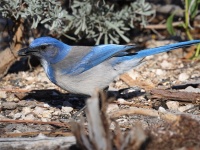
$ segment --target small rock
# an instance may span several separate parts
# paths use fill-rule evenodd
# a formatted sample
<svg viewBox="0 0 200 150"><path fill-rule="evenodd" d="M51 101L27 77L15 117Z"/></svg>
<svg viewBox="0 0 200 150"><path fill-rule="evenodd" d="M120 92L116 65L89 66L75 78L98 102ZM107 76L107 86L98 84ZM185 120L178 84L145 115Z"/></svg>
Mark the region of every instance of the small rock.
<svg viewBox="0 0 200 150"><path fill-rule="evenodd" d="M160 106L158 109L158 111L163 113L167 111L166 110L164 107Z"/></svg>
<svg viewBox="0 0 200 150"><path fill-rule="evenodd" d="M175 101L167 101L166 103L167 107L171 110L178 110L179 106L179 102Z"/></svg>
<svg viewBox="0 0 200 150"><path fill-rule="evenodd" d="M119 110L119 106L116 104L109 104L107 108L107 111L105 112L109 113Z"/></svg>
<svg viewBox="0 0 200 150"><path fill-rule="evenodd" d="M25 107L22 109L22 113L25 115L31 112L32 112L31 108L27 107Z"/></svg>
<svg viewBox="0 0 200 150"><path fill-rule="evenodd" d="M168 61L165 60L160 64L163 69L169 69L173 67L173 64L168 62Z"/></svg>
<svg viewBox="0 0 200 150"><path fill-rule="evenodd" d="M17 130L13 130L13 133L23 133L21 131Z"/></svg>
<svg viewBox="0 0 200 150"><path fill-rule="evenodd" d="M4 91L0 91L0 98L6 98L7 96L6 92Z"/></svg>
<svg viewBox="0 0 200 150"><path fill-rule="evenodd" d="M188 104L185 106L181 106L177 109L181 112L183 112L189 109L194 107L194 105L192 104Z"/></svg>
<svg viewBox="0 0 200 150"><path fill-rule="evenodd" d="M61 115L61 111L59 110L57 110L53 112L52 115L58 116Z"/></svg>
<svg viewBox="0 0 200 150"><path fill-rule="evenodd" d="M39 117L42 117L42 115L44 111L44 109L40 107L37 106L37 108L36 106L33 112Z"/></svg>
<svg viewBox="0 0 200 150"><path fill-rule="evenodd" d="M161 69L156 69L156 75L164 75L166 73Z"/></svg>
<svg viewBox="0 0 200 150"><path fill-rule="evenodd" d="M63 105L61 111L64 113L69 113L74 109L71 107L65 107Z"/></svg>
<svg viewBox="0 0 200 150"><path fill-rule="evenodd" d="M185 73L181 73L178 78L179 81L187 81L185 80L189 79L189 75Z"/></svg>
<svg viewBox="0 0 200 150"><path fill-rule="evenodd" d="M21 113L18 113L14 114L13 120L14 119L18 119L23 115Z"/></svg>
<svg viewBox="0 0 200 150"><path fill-rule="evenodd" d="M51 118L52 117L51 113L47 110L42 113L42 117L47 118Z"/></svg>
<svg viewBox="0 0 200 150"><path fill-rule="evenodd" d="M41 118L41 121L46 122L50 121L50 119L46 118Z"/></svg>
<svg viewBox="0 0 200 150"><path fill-rule="evenodd" d="M137 72L133 70L130 70L128 73L129 76L134 80L135 80L141 77L141 75Z"/></svg>
<svg viewBox="0 0 200 150"><path fill-rule="evenodd" d="M32 80L36 79L31 76L24 78L28 81L34 81Z"/></svg>
<svg viewBox="0 0 200 150"><path fill-rule="evenodd" d="M11 110L16 109L17 105L17 103L13 102L5 102L1 104L3 109L6 109Z"/></svg>
<svg viewBox="0 0 200 150"><path fill-rule="evenodd" d="M48 108L50 107L48 103L47 105L46 102L43 106L43 107Z"/></svg>
<svg viewBox="0 0 200 150"><path fill-rule="evenodd" d="M183 91L196 93L200 93L200 88L194 88L191 86L189 86L184 90Z"/></svg>
<svg viewBox="0 0 200 150"><path fill-rule="evenodd" d="M33 114L29 114L22 119L26 120L35 120L35 118Z"/></svg>
<svg viewBox="0 0 200 150"><path fill-rule="evenodd" d="M0 120L7 119L9 119L4 116L0 114Z"/></svg>

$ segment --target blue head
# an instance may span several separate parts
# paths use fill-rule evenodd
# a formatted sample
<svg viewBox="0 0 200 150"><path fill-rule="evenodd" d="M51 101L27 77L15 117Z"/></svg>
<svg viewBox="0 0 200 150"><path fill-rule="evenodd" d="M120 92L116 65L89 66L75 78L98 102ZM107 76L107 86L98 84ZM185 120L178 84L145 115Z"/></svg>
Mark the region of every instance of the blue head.
<svg viewBox="0 0 200 150"><path fill-rule="evenodd" d="M65 58L65 57L68 53L70 49L70 46L67 45L56 39L49 37L42 37L35 39L30 45L29 47L24 49L20 50L18 54L22 56L27 55L32 55L36 56L40 59L45 60L49 63L56 63L60 61Z"/></svg>

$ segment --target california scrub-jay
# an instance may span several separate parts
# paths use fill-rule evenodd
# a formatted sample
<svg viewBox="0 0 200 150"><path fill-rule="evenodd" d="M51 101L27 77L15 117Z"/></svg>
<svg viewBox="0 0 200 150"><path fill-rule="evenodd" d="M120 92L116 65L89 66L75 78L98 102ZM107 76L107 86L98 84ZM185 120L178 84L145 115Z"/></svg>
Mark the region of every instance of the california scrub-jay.
<svg viewBox="0 0 200 150"><path fill-rule="evenodd" d="M33 55L38 57L49 79L55 84L68 91L73 93L86 95L91 96L96 88L99 89L104 89L118 76L141 64L142 60L147 56L168 51L193 44L200 43L200 40L195 40L177 43L159 47L147 49L132 53L127 52L136 46L130 45L122 45L110 44L94 46L93 47L87 46L70 46L56 39L49 37L41 37L36 39L32 42L28 48L22 49L17 53L21 56L29 55Z"/></svg>

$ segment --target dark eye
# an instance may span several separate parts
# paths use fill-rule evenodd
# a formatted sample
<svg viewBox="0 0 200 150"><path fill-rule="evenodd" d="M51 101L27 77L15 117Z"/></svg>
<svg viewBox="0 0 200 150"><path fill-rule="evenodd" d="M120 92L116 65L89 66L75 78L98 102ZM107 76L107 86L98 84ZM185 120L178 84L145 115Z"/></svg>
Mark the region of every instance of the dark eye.
<svg viewBox="0 0 200 150"><path fill-rule="evenodd" d="M42 45L40 48L43 50L45 50L47 46L46 45Z"/></svg>

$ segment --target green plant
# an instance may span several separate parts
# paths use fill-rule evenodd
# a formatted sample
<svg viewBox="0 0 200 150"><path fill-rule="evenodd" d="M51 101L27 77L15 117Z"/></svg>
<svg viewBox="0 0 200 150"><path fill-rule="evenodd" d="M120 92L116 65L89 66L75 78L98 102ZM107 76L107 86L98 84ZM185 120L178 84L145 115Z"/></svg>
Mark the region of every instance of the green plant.
<svg viewBox="0 0 200 150"><path fill-rule="evenodd" d="M99 1L91 0L85 0L81 1L75 0L72 3L69 8L71 9L70 14L67 9L65 9L60 1L38 0L1 0L0 5L0 13L3 17L11 19L15 22L19 22L24 23L28 20L29 23L31 23L31 28L37 28L40 23L51 33L56 33L58 36L63 35L73 40L79 40L83 38L89 39L93 39L98 44L103 41L103 43L119 43L121 38L126 42L130 42L128 31L134 28L134 24L138 22L142 25L145 26L147 22L147 18L155 13L150 4L145 2L145 0L137 0L129 5L125 5L124 7L120 7L115 4L110 3L103 0ZM23 25L28 28L27 24Z"/></svg>
<svg viewBox="0 0 200 150"><path fill-rule="evenodd" d="M190 32L190 31L192 28L190 24L190 20L193 20L197 14L198 12L198 7L200 3L200 0L185 0L184 2L185 8L184 15L185 19L184 22L183 22L179 25L184 28L187 36L189 40L193 40L193 38ZM174 29L172 25L173 20L174 16L174 14L172 14L169 18L168 16L167 23L167 29L170 34L175 35ZM196 52L193 58L197 58L200 57L200 44L198 44Z"/></svg>

